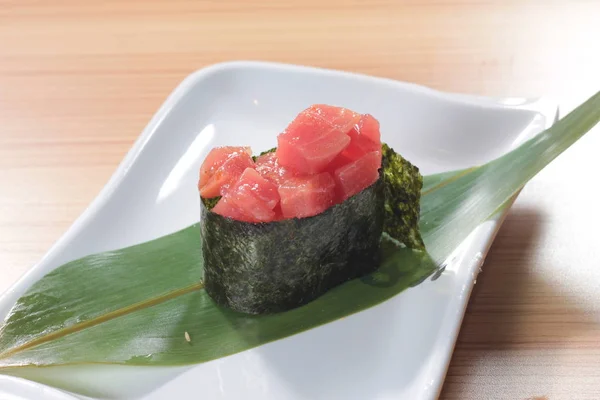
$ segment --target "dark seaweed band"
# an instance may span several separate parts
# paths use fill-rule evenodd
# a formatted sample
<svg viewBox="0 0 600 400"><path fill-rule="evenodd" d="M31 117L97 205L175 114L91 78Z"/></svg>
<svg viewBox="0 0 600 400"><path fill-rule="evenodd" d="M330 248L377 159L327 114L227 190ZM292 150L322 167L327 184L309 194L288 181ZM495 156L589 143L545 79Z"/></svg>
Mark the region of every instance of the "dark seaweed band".
<svg viewBox="0 0 600 400"><path fill-rule="evenodd" d="M204 284L209 295L219 304L240 312L256 314L280 312L306 304L341 283L364 275L377 269L380 243L384 220L384 189L383 174L379 180L356 195L316 216L298 219L297 218L267 223L253 223L238 221L212 213L201 200L201 233L204 264Z"/></svg>

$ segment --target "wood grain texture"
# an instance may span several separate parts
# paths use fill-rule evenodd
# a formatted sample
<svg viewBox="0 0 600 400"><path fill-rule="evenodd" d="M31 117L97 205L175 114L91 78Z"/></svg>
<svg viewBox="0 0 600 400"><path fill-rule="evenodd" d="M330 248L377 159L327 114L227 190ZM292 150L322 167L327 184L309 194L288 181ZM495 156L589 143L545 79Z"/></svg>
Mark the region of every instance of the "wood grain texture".
<svg viewBox="0 0 600 400"><path fill-rule="evenodd" d="M214 62L236 59L255 59L320 66L411 81L444 90L499 96L556 96L567 111L600 88L600 1L511 0L420 0L244 1L190 0L156 1L0 0L0 292L5 290L37 260L95 197L151 116L174 87L190 72ZM596 129L536 177L523 191L502 228L475 287L441 397L445 399L521 399L545 396L548 400L600 399L600 248L598 238L600 192L593 177L600 169L600 132Z"/></svg>

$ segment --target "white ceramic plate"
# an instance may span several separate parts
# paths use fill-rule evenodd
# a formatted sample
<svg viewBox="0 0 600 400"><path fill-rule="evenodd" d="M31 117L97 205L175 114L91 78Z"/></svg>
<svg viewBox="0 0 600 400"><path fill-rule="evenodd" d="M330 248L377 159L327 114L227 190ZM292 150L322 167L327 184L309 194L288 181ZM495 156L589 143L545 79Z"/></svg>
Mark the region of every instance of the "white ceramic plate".
<svg viewBox="0 0 600 400"><path fill-rule="evenodd" d="M127 246L167 234L198 221L197 170L208 150L214 146L249 144L257 151L275 146L276 136L299 111L314 103L329 103L372 114L381 122L382 138L427 174L478 165L501 155L553 123L558 109L548 101L513 98L497 100L438 92L420 86L347 73L285 65L249 62L219 64L193 73L172 94L152 120L100 195L39 263L0 299L0 318L4 318L13 303L35 281L57 266L88 254ZM314 399L433 399L438 396L474 281L503 216L480 225L452 256L444 273L435 282L427 281L378 306L318 328L226 358L191 367L158 368L99 366L87 369L68 367L50 368L55 381L94 390L99 396L128 398L141 397L150 400L199 397L206 399L287 400ZM0 377L0 398L65 399L70 395L19 379Z"/></svg>

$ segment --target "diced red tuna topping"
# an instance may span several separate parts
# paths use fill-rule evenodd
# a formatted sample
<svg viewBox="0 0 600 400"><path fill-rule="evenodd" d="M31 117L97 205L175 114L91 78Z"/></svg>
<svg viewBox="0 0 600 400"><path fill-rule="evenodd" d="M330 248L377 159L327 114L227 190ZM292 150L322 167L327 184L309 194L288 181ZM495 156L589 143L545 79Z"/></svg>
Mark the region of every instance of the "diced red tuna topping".
<svg viewBox="0 0 600 400"><path fill-rule="evenodd" d="M278 137L278 147L276 151L262 155L253 162L249 147L222 147L213 149L206 158L200 170L199 188L202 198L222 197L212 211L226 217L249 222L268 222L291 218L301 218L317 215L365 189L377 181L381 164L381 143L379 122L369 114L362 115L344 108L318 104L301 112Z"/></svg>

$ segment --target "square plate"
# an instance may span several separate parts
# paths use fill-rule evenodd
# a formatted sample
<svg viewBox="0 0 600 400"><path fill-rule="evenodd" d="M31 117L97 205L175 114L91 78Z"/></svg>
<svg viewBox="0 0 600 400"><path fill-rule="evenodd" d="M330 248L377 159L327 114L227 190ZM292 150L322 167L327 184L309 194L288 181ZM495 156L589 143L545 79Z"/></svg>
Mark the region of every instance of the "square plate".
<svg viewBox="0 0 600 400"><path fill-rule="evenodd" d="M158 111L101 193L43 259L0 299L0 319L5 317L13 303L31 284L61 264L89 254L119 248L155 238L198 222L199 208L196 184L198 168L210 148L219 145L251 145L255 151L276 146L276 136L299 111L314 103L330 103L373 115L381 122L382 139L419 167L424 175L479 165L503 154L555 122L557 108L550 101L515 98L495 99L443 93L408 83L320 69L258 62L234 62L210 66L187 77ZM263 399L284 400L317 399L435 399L439 394L471 290L485 256L507 210L479 226L450 257L444 273L434 282L429 280L377 306L326 325L235 355L191 367L142 367L99 365L85 369L67 366L49 368L55 382L67 382L108 397L159 399L186 398L200 391L205 399ZM16 378L0 377L0 393L17 398L56 399L73 396Z"/></svg>

